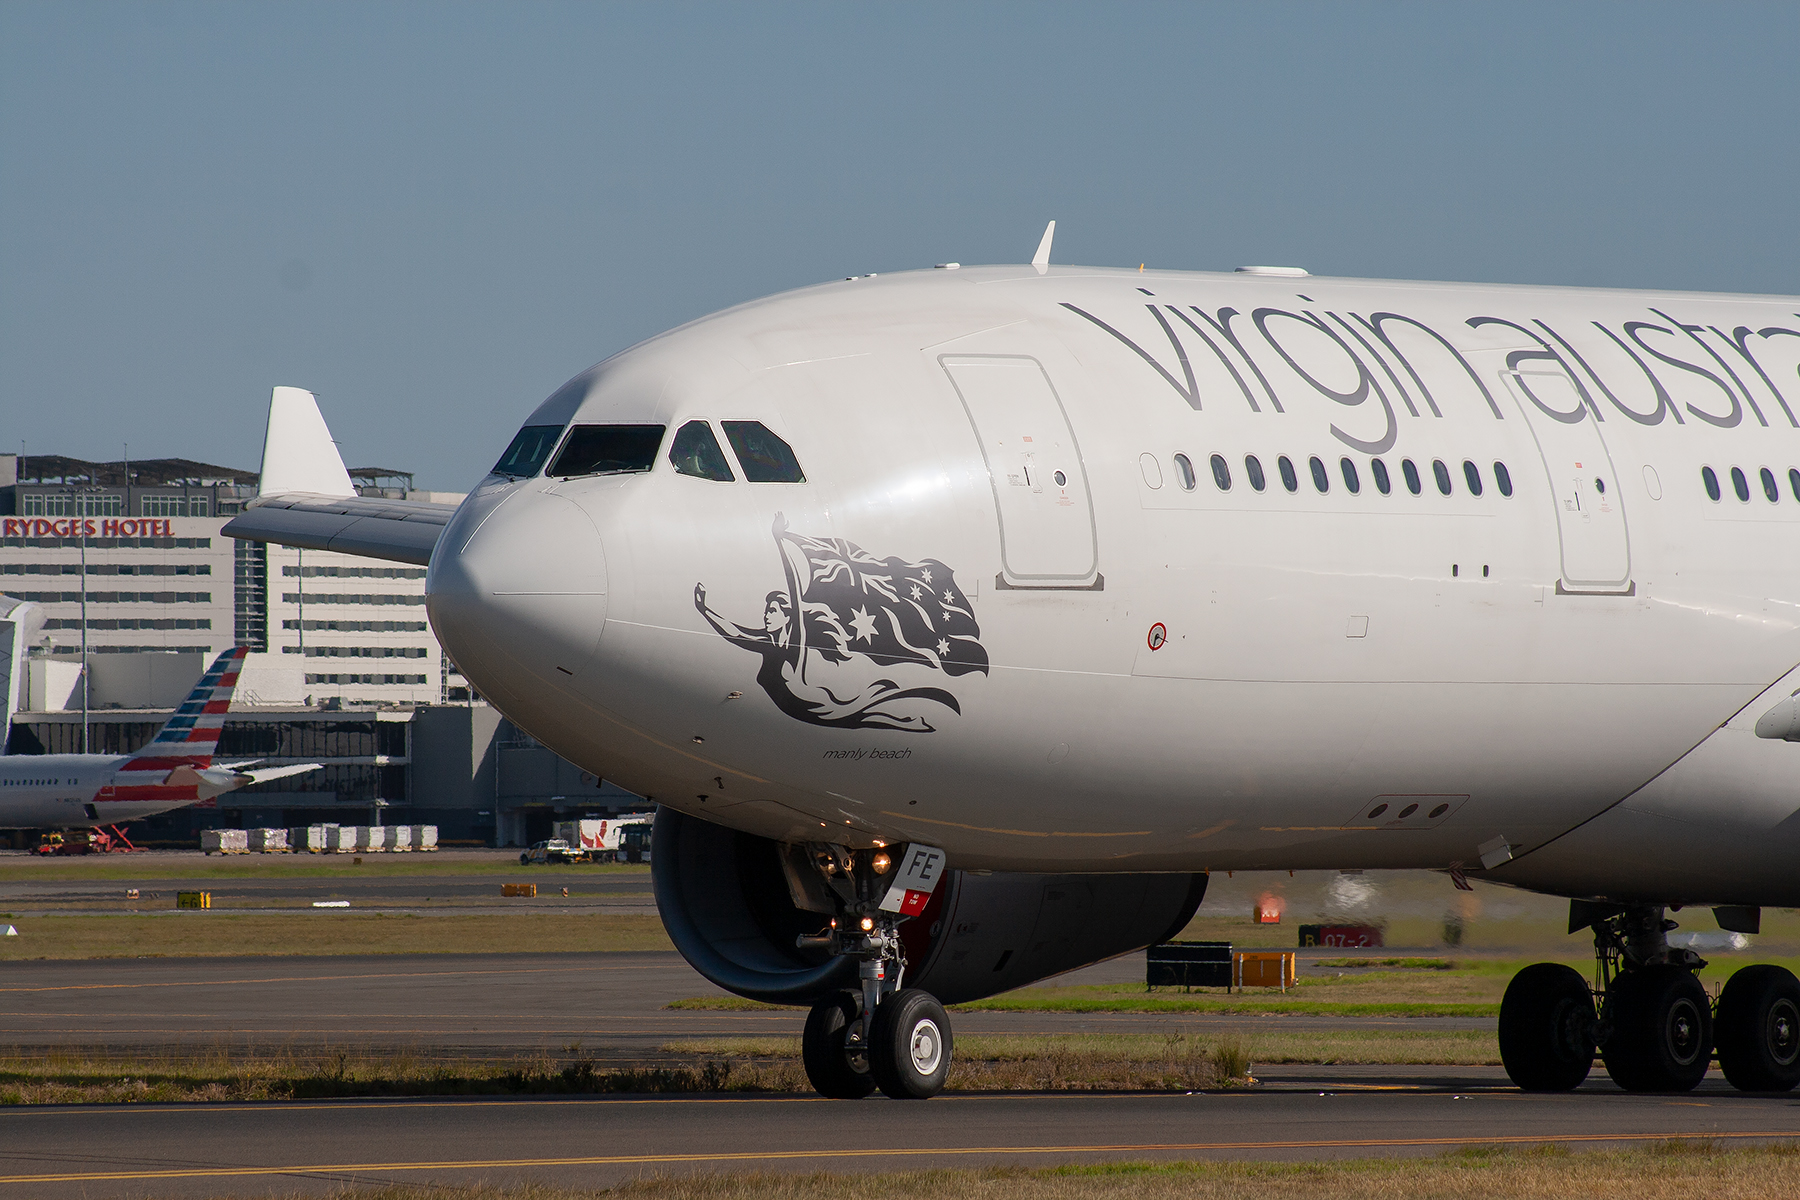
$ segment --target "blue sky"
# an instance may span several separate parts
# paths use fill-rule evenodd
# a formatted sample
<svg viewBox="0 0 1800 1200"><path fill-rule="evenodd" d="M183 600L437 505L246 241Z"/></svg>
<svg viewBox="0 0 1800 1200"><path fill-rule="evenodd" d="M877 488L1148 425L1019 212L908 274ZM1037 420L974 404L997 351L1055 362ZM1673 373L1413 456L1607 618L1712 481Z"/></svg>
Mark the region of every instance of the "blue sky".
<svg viewBox="0 0 1800 1200"><path fill-rule="evenodd" d="M1800 293L1800 4L775 4L155 3L10 0L0 7L0 447L101 458L177 455L254 468L271 384L315 389L350 463L412 468L424 487L463 490L481 475L531 408L571 374L632 342L727 304L849 273L1028 259L1046 219L1058 219L1057 262L1208 269L1277 261L1328 274Z"/></svg>

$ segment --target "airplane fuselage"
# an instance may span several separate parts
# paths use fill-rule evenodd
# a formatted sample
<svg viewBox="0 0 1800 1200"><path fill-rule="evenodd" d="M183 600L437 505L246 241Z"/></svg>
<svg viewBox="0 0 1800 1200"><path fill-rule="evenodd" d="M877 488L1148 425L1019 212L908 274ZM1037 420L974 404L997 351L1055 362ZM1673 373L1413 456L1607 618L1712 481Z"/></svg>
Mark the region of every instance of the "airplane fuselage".
<svg viewBox="0 0 1800 1200"><path fill-rule="evenodd" d="M1800 904L1800 746L1753 732L1759 716L1800 687L1800 300L1777 298L1072 269L982 268L843 281L737 307L634 347L570 381L526 426L662 425L649 470L485 480L438 540L428 585L433 626L462 671L513 719L568 759L664 805L781 841L929 842L966 870L1089 871L1439 867L1564 894L1696 903ZM731 447L727 480L675 469L672 438L695 420L731 444L727 422L757 422L791 447L805 482L747 481L754 443Z"/></svg>
<svg viewBox="0 0 1800 1200"><path fill-rule="evenodd" d="M131 758L127 755L37 755L0 758L0 828L66 828L136 820L196 802L194 786L143 784L120 778L120 768ZM129 794L120 797L121 787Z"/></svg>

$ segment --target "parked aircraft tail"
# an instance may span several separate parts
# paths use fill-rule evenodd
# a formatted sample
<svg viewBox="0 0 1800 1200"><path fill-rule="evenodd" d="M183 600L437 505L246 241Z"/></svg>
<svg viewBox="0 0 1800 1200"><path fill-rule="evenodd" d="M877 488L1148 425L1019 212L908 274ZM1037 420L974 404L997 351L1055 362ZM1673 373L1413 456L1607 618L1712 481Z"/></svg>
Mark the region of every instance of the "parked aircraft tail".
<svg viewBox="0 0 1800 1200"><path fill-rule="evenodd" d="M180 767L205 768L211 763L248 648L237 645L220 654L185 700L154 738L135 755L119 767L120 771L168 771Z"/></svg>

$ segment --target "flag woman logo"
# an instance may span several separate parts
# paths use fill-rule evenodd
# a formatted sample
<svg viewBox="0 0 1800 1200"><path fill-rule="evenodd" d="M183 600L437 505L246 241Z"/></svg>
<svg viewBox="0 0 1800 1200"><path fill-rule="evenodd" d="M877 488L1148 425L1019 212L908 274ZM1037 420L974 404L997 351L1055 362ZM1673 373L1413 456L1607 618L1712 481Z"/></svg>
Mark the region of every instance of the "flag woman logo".
<svg viewBox="0 0 1800 1200"><path fill-rule="evenodd" d="M956 584L952 570L937 560L880 559L844 539L818 539L789 531L784 516L777 513L772 531L784 568L787 587L767 594L760 628L729 622L708 606L704 584L695 584L695 607L721 637L763 659L756 680L781 711L800 721L837 728L933 732L931 718L946 710L961 715L960 702L939 681L989 671L989 661L969 599Z"/></svg>

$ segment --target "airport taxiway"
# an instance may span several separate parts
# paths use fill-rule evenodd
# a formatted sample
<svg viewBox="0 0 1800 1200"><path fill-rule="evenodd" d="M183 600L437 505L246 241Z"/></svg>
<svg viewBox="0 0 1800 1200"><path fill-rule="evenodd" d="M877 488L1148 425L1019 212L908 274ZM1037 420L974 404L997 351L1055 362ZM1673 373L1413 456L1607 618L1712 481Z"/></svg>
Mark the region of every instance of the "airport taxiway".
<svg viewBox="0 0 1800 1200"><path fill-rule="evenodd" d="M1009 1164L1044 1166L1076 1161L1222 1158L1293 1159L1434 1153L1465 1145L1560 1143L1580 1149L1689 1138L1729 1144L1800 1138L1800 1100L1708 1091L1684 1096L1629 1095L1595 1089L1557 1097L1462 1089L1371 1091L1299 1080L1255 1091L1182 1095L1073 1094L941 1096L927 1102L827 1101L801 1097L470 1099L12 1109L0 1113L0 1194L56 1200L101 1195L211 1196L279 1193L328 1194L348 1184L555 1183L562 1186L600 1186L652 1173L911 1169Z"/></svg>
<svg viewBox="0 0 1800 1200"><path fill-rule="evenodd" d="M724 995L673 952L648 952L12 961L0 977L0 1045L41 1048L87 1046L120 1050L170 1047L237 1047L249 1050L397 1047L465 1056L497 1057L581 1047L581 1054L614 1062L657 1060L669 1041L735 1037L799 1037L805 1014L798 1010L670 1010L671 999ZM996 1034L1202 1032L1213 1037L1279 1025L1284 1032L1313 1029L1492 1030L1493 1019L1153 1013L963 1012L953 1018L958 1033ZM1133 955L1049 981L1058 984L1142 980L1142 956Z"/></svg>

